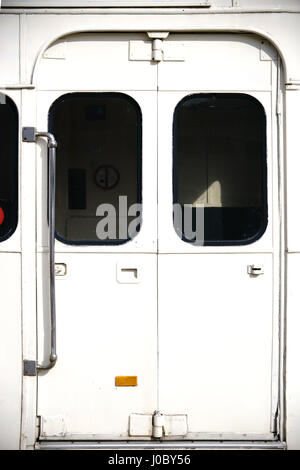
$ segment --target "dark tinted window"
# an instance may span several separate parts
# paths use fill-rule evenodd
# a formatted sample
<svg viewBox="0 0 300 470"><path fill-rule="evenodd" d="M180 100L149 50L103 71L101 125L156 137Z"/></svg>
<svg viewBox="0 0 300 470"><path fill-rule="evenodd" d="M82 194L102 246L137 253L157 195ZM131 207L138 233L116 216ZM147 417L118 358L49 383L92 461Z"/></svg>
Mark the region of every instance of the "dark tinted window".
<svg viewBox="0 0 300 470"><path fill-rule="evenodd" d="M66 243L85 244L98 244L123 243L130 239L129 228L134 219L132 206L141 202L141 113L138 104L129 96L119 93L74 93L62 96L51 107L49 117L49 126L58 141L56 168L56 227L57 237ZM137 223L137 232L140 224Z"/></svg>
<svg viewBox="0 0 300 470"><path fill-rule="evenodd" d="M174 151L173 176L174 202L183 208L185 204L191 207L191 214L186 226L191 233L195 230L197 213L204 212L203 225L204 223L203 239L204 245L231 245L251 243L262 235L267 225L266 132L265 114L262 105L254 98L245 94L195 94L184 98L177 106L174 116ZM175 228L179 236L186 241L193 241L191 237L187 237L182 220L181 228L176 222ZM203 209L196 209L196 205L202 205ZM185 212L181 211L182 219Z"/></svg>
<svg viewBox="0 0 300 470"><path fill-rule="evenodd" d="M5 240L11 236L16 229L18 218L18 112L16 107L12 100L4 94L0 93L0 241Z"/></svg>

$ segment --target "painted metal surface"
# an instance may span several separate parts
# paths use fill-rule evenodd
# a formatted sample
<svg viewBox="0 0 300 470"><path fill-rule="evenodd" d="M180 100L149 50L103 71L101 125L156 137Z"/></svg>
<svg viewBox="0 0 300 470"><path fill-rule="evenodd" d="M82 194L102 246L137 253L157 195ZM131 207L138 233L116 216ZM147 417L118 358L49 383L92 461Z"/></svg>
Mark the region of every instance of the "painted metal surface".
<svg viewBox="0 0 300 470"><path fill-rule="evenodd" d="M181 0L116 0L65 0L61 1L57 0L2 0L2 4L3 8L55 8L59 9L66 8L70 9L75 8L87 9L108 8L139 8L148 7L155 8L155 7L170 8L182 7L189 8L211 8L210 12L215 8L237 9L240 13L245 10L256 11L266 10L275 11L297 10L299 3L297 0L286 0L286 2L270 0Z"/></svg>
<svg viewBox="0 0 300 470"><path fill-rule="evenodd" d="M158 98L159 166L158 174L152 166L152 188L159 181L158 204L153 199L153 193L143 189L144 200L149 202L154 220L158 209L159 230L158 279L158 365L156 361L156 293L153 289L157 282L156 251L154 243L156 236L153 225L151 242L144 225L136 240L122 246L110 247L75 247L56 243L56 253L68 267L68 279L58 283L58 326L62 355L56 371L39 379L39 415L43 416L41 439L60 439L108 436L128 438L127 419L132 408L129 397L135 401L135 413L152 413L156 408L164 414L187 414L188 436L200 433L228 433L273 436L270 428L272 407L271 394L273 269L278 269L272 258L273 250L272 241L273 225L271 126L271 60L260 61L260 42L250 37L218 36L194 36L174 35L163 40L167 43L184 44L186 60L177 62L161 61L156 67L152 62L127 60L132 35L102 35L90 34L66 39L66 55L64 60L42 59L37 80L39 91L38 119L43 122L57 89L70 90L95 88L95 77L101 76L101 90L129 91L138 100L143 112L143 135L148 137L155 126L147 127L146 97L151 93L153 106L151 112L154 118ZM172 210L170 198L172 182L172 122L175 105L188 93L211 88L254 92L264 105L268 118L269 152L269 228L261 240L248 247L226 247L216 250L211 247L195 247L182 242L175 233L171 223ZM139 383L135 390L115 390L114 377L119 374L117 367L121 350L124 375L139 375ZM219 72L212 67L224 68L224 63L211 62L211 57L221 57L235 66L240 53L245 59L243 67L234 69L234 80L230 82L232 71L222 76L222 81L209 83L210 71L216 78ZM80 373L75 374L71 362L75 345L83 333L89 340L80 359L85 365L85 380L81 380L83 367L79 367ZM135 315L129 322L127 315L145 308L138 300L144 294L149 300L147 307L149 322L146 330ZM125 366L126 349L133 347L133 337L143 343L148 337L147 360L145 347L137 351L137 358L128 357L128 373ZM246 271L250 263L264 264L266 273L255 284ZM40 183L38 201L45 201L45 166L41 157L38 179ZM144 154L143 163L148 166L147 159L156 162L156 147L153 137L148 154ZM64 341L70 321L63 312L72 312L73 340ZM44 224L40 222L38 236L41 251L46 244ZM153 377L149 382L144 374L140 377L145 361L150 364ZM130 283L130 271L138 264L142 273ZM57 379L66 391L63 398L60 391L53 401ZM45 425L47 421L60 423L64 419L63 431ZM44 254L40 254L39 279L43 279ZM163 425L155 423L154 436L163 435ZM41 334L39 334L39 352L48 350ZM96 365L107 349L110 362ZM220 292L219 303L210 304L216 288ZM121 292L115 277L116 267L121 264L124 268L118 268L118 282L125 285ZM84 60L84 67L76 73L79 56ZM106 295L100 294L96 287L100 279ZM228 276L228 255L234 251L230 271ZM43 203L39 207L38 220L43 222ZM129 262L122 261L127 251L133 252ZM87 282L82 286L80 273L83 268ZM71 391L78 390L78 398L70 400ZM144 172L143 184L150 180L150 173ZM146 259L153 260L153 268L145 267ZM87 397L85 404L78 405L79 396ZM94 55L104 57L100 64L94 61ZM219 337L215 329L215 324L222 324ZM147 399L141 408L139 393ZM131 80L139 69L139 82ZM207 72L196 80L200 68ZM135 40L143 42L146 37L136 35ZM122 65L122 77L114 69ZM251 84L250 71L257 68ZM176 376L176 394L171 390ZM145 224L149 215L144 204ZM205 412L209 400L213 410ZM50 83L48 76L61 78ZM203 291L201 301L197 298L202 287ZM93 408L94 414L86 409L87 404ZM249 296L246 310L243 299ZM194 305L198 304L200 309L196 315ZM109 396L113 396L111 412ZM235 403L237 414L231 413ZM116 345L109 345L116 336ZM107 419L99 421L104 412ZM185 323L179 311L184 311ZM141 250L149 255L138 255ZM81 315L85 309L84 323ZM230 299L236 295L234 304ZM134 88L146 90L137 92ZM40 282L38 292L42 292Z"/></svg>
<svg viewBox="0 0 300 470"><path fill-rule="evenodd" d="M284 450L288 447L285 442L272 443L250 442L242 442L236 441L219 443L215 442L199 442L197 443L193 442L185 443L176 441L171 443L150 443L128 442L124 443L104 442L95 443L87 442L76 443L54 442L42 442L37 445L36 449L55 450L60 450L69 449L73 450L96 449L116 449L131 450L135 449L172 450L186 449L187 450L191 449L208 450L224 450L228 449L235 450Z"/></svg>
<svg viewBox="0 0 300 470"><path fill-rule="evenodd" d="M21 320L20 316L21 306L21 280L20 275L21 261L21 257L19 253L0 253L0 261L1 265L6 267L0 271L0 291L1 301L0 332L0 364L1 376L0 401L0 419L1 423L5 423L0 435L0 449L15 449L19 447L19 435L21 411L22 361L21 340Z"/></svg>
<svg viewBox="0 0 300 470"><path fill-rule="evenodd" d="M74 7L85 7L89 8L102 7L126 7L130 6L137 7L174 7L178 6L209 7L211 2L204 0L153 0L150 2L146 0L135 0L131 1L125 0L110 0L106 1L92 0L66 0L62 1L56 0L3 0L2 5L5 7L23 7L27 8L34 7L60 7L58 8L67 7L71 8ZM223 5L226 4L226 0L223 0ZM227 0L228 4L232 0Z"/></svg>
<svg viewBox="0 0 300 470"><path fill-rule="evenodd" d="M1 30L6 46L0 50L1 62L7 65L1 69L0 87L15 89L7 92L18 103L22 93L22 125L36 125L36 95L35 86L43 53L51 43L61 36L80 31L122 31L130 29L144 31L157 30L199 32L217 31L221 33L228 31L243 31L261 34L277 46L283 60L284 70L282 86L286 84L284 96L285 139L286 145L283 149L286 159L281 171L286 171L288 224L286 228L288 241L287 245L288 271L287 285L288 312L286 321L282 318L281 340L285 340L285 332L287 336L287 362L284 370L287 377L287 435L289 448L299 448L299 425L300 419L298 398L299 378L298 369L299 344L297 332L299 331L299 317L297 313L297 278L298 266L297 255L299 250L297 196L299 167L297 155L298 142L297 119L300 100L300 71L299 48L294 46L299 43L299 15L296 14L297 2L276 2L277 13L268 16L267 11L255 14L255 8L274 8L274 2L252 2L239 1L240 11L236 11L234 15L229 11L203 9L202 14L185 12L179 15L154 13L140 16L133 13L118 14L99 12L93 14L85 12L81 16L70 14L65 10L55 17L37 11L29 17L25 14L0 14ZM19 226L13 238L1 244L0 251L6 251L14 257L14 252L20 253L22 244L22 294L23 358L36 360L35 339L35 301L35 280L36 276L34 252L35 248L35 214L33 209L35 205L35 149L33 145L21 144L22 160L26 160L26 165L21 164L21 212L22 220L26 220L21 232ZM36 437L36 425L35 412L36 394L35 377L24 377L23 381L22 410L22 447L33 448ZM45 116L40 120L46 124L46 108L60 94L54 90L44 99L41 92L38 99L46 102L40 106ZM19 432L17 416L13 421L14 429L11 446L18 447ZM284 414L280 426L281 435L284 439ZM15 383L21 371L15 372L11 383ZM39 251L43 251L43 244L39 235ZM69 272L66 277L62 276L60 283L68 279ZM284 382L281 380L281 391L284 392ZM148 119L148 123L152 122L154 116ZM282 392L283 408L284 413L284 396ZM38 148L38 165L39 159L40 148ZM150 251L156 250L154 244ZM285 7L285 13L279 13ZM272 181L278 183L275 176ZM284 308L284 297L281 302ZM278 302L274 298L274 305ZM14 338L18 337L15 331Z"/></svg>
<svg viewBox="0 0 300 470"><path fill-rule="evenodd" d="M160 62L158 70L158 105L159 133L158 140L159 178L158 233L159 243L158 278L159 337L159 408L168 413L184 413L188 414L189 432L209 432L262 433L271 433L269 412L272 407L268 384L271 380L273 307L272 298L278 288L271 279L278 268L278 260L273 243L276 224L273 220L277 213L277 205L271 182L277 173L276 166L276 152L272 154L273 136L277 129L272 126L275 110L271 108L271 95L277 92L271 84L271 61L263 62L259 60L258 52L260 45L246 36L237 41L233 36L213 38L209 35L196 36L172 35L166 41L184 43L186 59L184 63L176 62ZM173 111L176 105L186 94L203 90L218 90L222 89L253 93L263 104L268 124L268 193L269 221L267 231L257 242L247 246L221 247L198 247L182 242L174 231L170 210L172 202L172 180L166 176L172 172L172 139L165 136L172 133ZM247 265L252 263L265 265L265 274L253 284L247 273ZM237 54L245 60L244 64L237 60ZM233 415L233 407L239 415L236 420ZM172 393L171 384L176 388L176 396ZM214 406L208 406L212 394ZM248 414L250 405L255 408ZM221 59L211 61L212 57ZM262 368L259 373L258 363Z"/></svg>
<svg viewBox="0 0 300 470"><path fill-rule="evenodd" d="M56 242L56 263L67 265L67 275L57 279L57 345L60 358L52 372L39 378L39 389L38 414L57 424L57 434L64 439L71 434L78 437L89 434L100 435L108 434L115 437L128 436L128 418L132 410L142 413L151 412L155 407L156 381L156 283L156 246L157 242L156 211L152 195L156 193L156 159L153 153L156 147L156 127L152 124L156 118L156 74L149 63L128 62L128 40L119 35L103 36L103 43L88 35L83 42L77 37L71 43L72 55L60 63L63 67L68 64L68 76L76 80L63 83L58 81L53 86L48 82L47 71L60 65L44 58L39 77L39 89L38 114L39 126L47 124L48 109L56 97L65 92L47 91L48 87L61 90L87 89L96 85L97 77L101 76L101 89L119 90L135 99L141 108L143 119L143 145L143 229L139 235L125 245L111 246L86 246L78 247ZM43 307L44 297L42 283L47 267L44 249L47 244L47 234L44 225L47 214L46 205L45 179L47 174L42 150L38 166L38 272L38 291L39 345L40 361L47 350L43 331L47 324ZM83 82L88 76L76 78L72 71L79 56L86 61L84 65L93 84L87 86ZM115 376L138 376L138 387L116 387ZM41 438L53 437L54 423L50 428L42 422ZM65 336L71 322L71 335L66 343ZM102 63L93 59L100 53L103 57ZM86 46L95 52L86 56ZM49 390L54 391L53 400L49 400ZM57 380L62 381L60 389L56 387ZM64 428L60 430L61 417L64 421ZM61 388L66 390L62 401ZM85 418L83 423L81 413L84 409ZM137 91L127 91L128 88L137 88ZM86 283L81 284L84 276Z"/></svg>

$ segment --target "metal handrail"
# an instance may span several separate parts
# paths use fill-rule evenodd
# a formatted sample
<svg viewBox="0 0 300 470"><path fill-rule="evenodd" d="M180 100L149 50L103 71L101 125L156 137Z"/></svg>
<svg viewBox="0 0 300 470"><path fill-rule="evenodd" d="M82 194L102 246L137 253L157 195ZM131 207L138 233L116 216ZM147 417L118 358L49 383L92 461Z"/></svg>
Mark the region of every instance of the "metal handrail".
<svg viewBox="0 0 300 470"><path fill-rule="evenodd" d="M48 240L49 250L48 254L49 268L49 283L50 305L51 350L48 362L44 364L37 364L36 369L39 370L48 370L54 367L57 360L56 345L56 314L55 291L55 254L54 250L55 244L55 173L56 153L57 143L53 134L46 132L37 132L35 128L31 127L23 127L23 142L36 142L38 137L43 137L47 138L48 156Z"/></svg>
<svg viewBox="0 0 300 470"><path fill-rule="evenodd" d="M51 350L48 363L44 364L37 364L37 370L48 370L54 367L57 360L56 345L56 313L55 290L55 256L54 252L55 242L55 175L56 153L57 143L53 134L46 132L36 132L36 137L43 137L47 138L48 144L48 225L49 265L49 281L50 303L50 317L51 339Z"/></svg>

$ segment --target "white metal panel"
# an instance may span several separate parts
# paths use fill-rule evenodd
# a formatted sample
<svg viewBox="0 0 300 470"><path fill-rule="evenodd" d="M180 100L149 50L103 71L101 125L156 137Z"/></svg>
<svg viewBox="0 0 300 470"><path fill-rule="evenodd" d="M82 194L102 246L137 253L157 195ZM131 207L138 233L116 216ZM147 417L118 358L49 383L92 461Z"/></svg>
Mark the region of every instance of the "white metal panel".
<svg viewBox="0 0 300 470"><path fill-rule="evenodd" d="M130 29L134 31L164 31L209 32L213 31L221 33L225 31L237 32L246 31L264 35L277 45L282 54L284 63L286 67L285 74L288 81L300 79L300 72L299 49L294 45L300 42L299 15L295 14L271 14L266 13L256 14L221 14L220 9L203 9L199 14L183 11L178 15L170 14L149 13L145 15L135 14L127 12L115 14L111 11L102 11L103 14L92 14L92 10L85 11L86 14L57 14L53 15L41 14L24 15L24 40L27 45L22 60L26 65L27 82L31 80L33 71L44 48L59 37L79 31L88 31L92 32L99 31L126 31Z"/></svg>
<svg viewBox="0 0 300 470"><path fill-rule="evenodd" d="M260 40L249 35L218 35L200 34L190 35L176 34L168 37L164 42L167 48L169 44L179 48L184 44L184 53L185 67L180 67L177 62L164 63L163 67L159 67L159 90L231 90L245 91L254 90L271 90L271 70L270 62L260 60Z"/></svg>
<svg viewBox="0 0 300 470"><path fill-rule="evenodd" d="M105 90L156 90L156 69L150 61L142 62L129 60L129 48L131 40L147 41L147 34L116 34L112 35L98 34L80 34L70 36L52 45L50 49L57 48L60 44L64 45L64 53L62 57L50 59L44 54L40 63L36 80L39 89L58 90L78 90L82 89Z"/></svg>
<svg viewBox="0 0 300 470"><path fill-rule="evenodd" d="M22 229L21 233L22 239L22 339L23 359L35 361L37 349L36 308L36 258L35 254L36 246L36 147L35 143L25 143L21 142L21 154L20 191L21 198L20 211L20 224L22 224ZM37 377L29 376L23 376L22 391L22 408L21 441L20 443L21 449L33 448L36 437L36 419ZM20 126L36 126L36 95L35 90L22 90L22 110Z"/></svg>
<svg viewBox="0 0 300 470"><path fill-rule="evenodd" d="M160 62L158 66L158 82L159 88L158 103L159 134L158 139L158 184L159 204L158 208L159 252L158 260L159 356L159 409L164 413L182 413L188 416L188 438L208 438L212 436L247 435L272 437L272 414L274 406L271 391L272 387L273 317L278 319L277 304L273 301L277 284L279 256L273 244L277 236L277 195L272 189L277 176L277 155L273 145L276 134L275 112L271 90L276 94L276 68L266 55L261 62L260 46L252 39L235 36L212 35L194 36L199 39L198 55L196 40L178 35L178 42L185 42L185 62ZM172 136L173 114L177 103L185 96L195 92L210 91L232 93L244 92L258 99L265 109L267 125L267 148L268 228L259 241L249 245L239 246L197 246L183 242L174 231L172 216ZM248 275L247 266L252 264L264 266L264 274L253 278ZM272 67L275 67L273 90L271 79ZM222 71L216 69L218 62L222 61ZM275 338L278 338L278 324L275 328ZM203 46L207 41L208 54ZM237 59L241 53L243 62ZM188 51L190 43L193 52ZM273 373L278 374L276 366Z"/></svg>
<svg viewBox="0 0 300 470"><path fill-rule="evenodd" d="M39 377L39 398L38 413L43 417L42 438L93 438L109 436L114 439L128 437L128 419L131 412L150 413L155 409L156 388L157 312L156 246L157 242L156 201L152 198L156 191L156 126L152 126L156 119L157 105L155 68L148 63L129 62L129 40L137 37L141 39L147 35L116 35L112 36L98 35L82 35L71 37L66 45L64 54L66 58L42 59L38 74L40 88L55 87L59 90L72 91L116 91L130 95L140 105L142 116L142 173L143 221L140 233L130 242L116 246L77 246L56 242L56 263L65 264L67 275L56 277L57 342L58 360L54 369ZM38 338L39 360L45 359L49 349L49 318L47 284L47 255L43 252L47 244L46 220L47 216L47 164L45 143L39 143L37 155L37 176L38 264L38 306L39 334ZM48 129L48 109L63 91L38 91L38 129ZM137 387L115 387L115 376L137 376ZM54 85L47 79L47 74L58 74ZM135 87L143 91L126 91L126 87ZM54 56L60 55L62 51L56 51Z"/></svg>
<svg viewBox="0 0 300 470"><path fill-rule="evenodd" d="M0 86L13 83L17 83L19 79L19 17L16 15L0 15L0 42L1 46L0 51L0 61L1 65L0 72Z"/></svg>
<svg viewBox="0 0 300 470"><path fill-rule="evenodd" d="M41 374L39 381L39 402L38 413L52 422L56 416L64 419L64 431L61 430L61 423L55 430L53 425L49 428L66 438L72 436L89 435L94 438L101 435L110 435L116 438L128 436L128 420L130 413L150 413L155 409L156 387L156 296L156 255L92 254L56 254L56 261L66 263L68 271L67 279L57 278L57 341L58 361L51 373ZM39 279L38 284L39 294L39 360L43 359L49 350L48 336L49 322L46 298L40 294L46 292L42 277L46 285L47 273L47 262L46 255L39 255L38 260ZM124 267L133 265L136 260L142 267L141 282L133 284L120 284L117 279L117 266L120 262ZM115 377L121 375L134 375L138 377L138 385L134 387L115 387Z"/></svg>
<svg viewBox="0 0 300 470"><path fill-rule="evenodd" d="M164 415L163 420L164 418L164 432L167 438L173 436L173 438L176 436L180 436L182 437L186 435L188 431L188 419L187 415Z"/></svg>
<svg viewBox="0 0 300 470"><path fill-rule="evenodd" d="M297 0L237 0L238 6L241 8L245 8L249 7L256 8L267 8L278 9L283 8L281 9L292 8L299 8L299 1Z"/></svg>
<svg viewBox="0 0 300 470"><path fill-rule="evenodd" d="M129 435L131 436L142 437L140 436L151 437L152 435L152 427L153 415L151 414L145 415L147 414L143 414L131 413L129 419Z"/></svg>
<svg viewBox="0 0 300 470"><path fill-rule="evenodd" d="M60 8L67 7L97 8L102 7L184 7L221 7L256 8L258 9L267 8L275 10L278 9L298 8L299 4L298 0L227 0L154 0L150 1L144 0L106 0L104 1L96 0L19 0L2 0L2 7L20 7L24 8L37 7L56 7Z"/></svg>
<svg viewBox="0 0 300 470"><path fill-rule="evenodd" d="M163 6L167 7L182 6L209 6L213 2L216 3L229 4L232 0L214 0L210 1L206 0L153 0L149 1L145 0L109 0L105 1L97 0L62 0L64 1L56 0L2 0L3 7L21 7L25 8L30 7L70 7L68 8L77 7L84 7L88 8L93 7L125 7L129 6L140 7L154 7Z"/></svg>
<svg viewBox="0 0 300 470"><path fill-rule="evenodd" d="M159 379L160 409L167 413L188 414L188 429L190 433L201 432L214 433L221 432L262 434L270 432L272 339L272 254L241 254L178 255L159 255L158 267L159 341ZM247 264L259 263L264 265L265 273L257 278L251 278L247 273Z"/></svg>
<svg viewBox="0 0 300 470"><path fill-rule="evenodd" d="M286 412L287 418L286 422L287 430L286 428L288 449L293 450L300 450L300 403L299 399L300 395L299 352L299 345L300 319L299 310L300 300L299 279L300 253L288 254L288 270L287 303L286 332L287 336L286 351Z"/></svg>
<svg viewBox="0 0 300 470"><path fill-rule="evenodd" d="M21 258L20 254L6 253L0 253L0 294L1 302L0 325L0 372L1 376L0 399L0 449L19 449L21 412L21 395L22 373L21 327Z"/></svg>
<svg viewBox="0 0 300 470"><path fill-rule="evenodd" d="M45 8L49 7L66 8L90 8L113 7L201 7L205 8L212 7L236 7L242 9L250 8L260 10L266 8L272 10L285 9L295 9L299 8L299 4L298 0L211 0L154 0L150 1L144 0L108 0L104 1L96 0L17 0L2 0L2 6L12 8L16 7L27 8L35 8L40 7Z"/></svg>
<svg viewBox="0 0 300 470"><path fill-rule="evenodd" d="M298 195L299 189L300 162L299 155L299 120L300 98L300 90L286 90L286 149L287 153L286 158L287 184L287 220L288 224L287 229L287 243L289 251L300 252L300 241L299 237L300 229L299 206L299 199Z"/></svg>

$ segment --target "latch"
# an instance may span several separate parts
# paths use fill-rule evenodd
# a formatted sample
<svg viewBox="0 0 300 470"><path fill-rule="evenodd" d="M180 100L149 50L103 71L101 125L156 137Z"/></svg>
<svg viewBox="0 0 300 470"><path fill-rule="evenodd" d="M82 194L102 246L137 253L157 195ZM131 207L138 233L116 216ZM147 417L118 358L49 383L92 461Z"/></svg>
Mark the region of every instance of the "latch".
<svg viewBox="0 0 300 470"><path fill-rule="evenodd" d="M264 274L264 270L262 265L248 265L247 267L247 271L249 275L256 276L263 274Z"/></svg>

